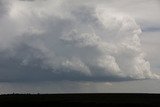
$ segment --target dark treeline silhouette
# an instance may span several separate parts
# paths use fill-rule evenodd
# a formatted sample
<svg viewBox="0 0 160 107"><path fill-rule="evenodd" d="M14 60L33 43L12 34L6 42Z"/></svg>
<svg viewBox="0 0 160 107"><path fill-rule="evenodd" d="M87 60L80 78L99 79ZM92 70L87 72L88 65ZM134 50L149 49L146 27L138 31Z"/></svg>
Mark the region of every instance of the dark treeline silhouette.
<svg viewBox="0 0 160 107"><path fill-rule="evenodd" d="M87 94L88 93L72 94L42 94L36 93L38 94L33 94L27 93L29 94L22 94L14 93L12 94L4 94L0 95L0 104L23 104L21 103L27 104L31 104L31 103L42 106L57 104L60 105L87 105L85 104L94 105L115 105L142 105L159 106L160 104L160 95L158 94L103 94L105 93L97 94L93 93Z"/></svg>

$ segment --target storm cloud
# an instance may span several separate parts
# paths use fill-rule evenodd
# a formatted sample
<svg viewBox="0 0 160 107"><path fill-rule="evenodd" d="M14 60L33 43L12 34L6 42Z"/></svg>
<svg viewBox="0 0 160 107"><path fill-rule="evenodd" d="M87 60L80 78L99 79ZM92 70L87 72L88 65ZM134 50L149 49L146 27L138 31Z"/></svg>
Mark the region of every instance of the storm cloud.
<svg viewBox="0 0 160 107"><path fill-rule="evenodd" d="M0 3L0 75L0 81L37 81L41 80L44 81L48 80L55 81L67 80L76 81L124 81L138 79L159 79L160 76L150 71L150 64L145 58L145 53L141 48L141 41L139 36L141 35L142 31L140 27L132 16L109 6L104 6L103 2L101 3L79 2L76 3L71 0L60 0L62 1L48 0L2 0Z"/></svg>

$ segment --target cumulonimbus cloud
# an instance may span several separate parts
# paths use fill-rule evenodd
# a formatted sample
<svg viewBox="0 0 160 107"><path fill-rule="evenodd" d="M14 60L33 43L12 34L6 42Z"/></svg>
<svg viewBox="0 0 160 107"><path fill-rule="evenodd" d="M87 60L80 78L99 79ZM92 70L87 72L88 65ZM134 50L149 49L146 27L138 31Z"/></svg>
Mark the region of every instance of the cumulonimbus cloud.
<svg viewBox="0 0 160 107"><path fill-rule="evenodd" d="M14 80L21 80L23 77L27 80L31 79L50 80L62 80L66 79L71 80L97 80L112 81L136 79L157 78L160 76L150 71L150 63L145 60L145 54L141 48L140 38L141 30L139 26L132 17L117 10L99 4L91 5L82 3L78 4L71 4L66 1L39 0L30 2L26 0L22 1L15 0L11 2L8 1L0 3L3 7L3 15L0 16L0 51L1 57L0 66L1 81Z"/></svg>

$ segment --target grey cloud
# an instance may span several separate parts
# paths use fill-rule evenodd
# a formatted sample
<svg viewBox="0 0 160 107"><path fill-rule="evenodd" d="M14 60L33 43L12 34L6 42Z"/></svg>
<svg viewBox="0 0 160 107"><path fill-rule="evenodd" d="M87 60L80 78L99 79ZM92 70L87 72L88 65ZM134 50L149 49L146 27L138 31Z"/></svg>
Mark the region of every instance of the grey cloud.
<svg viewBox="0 0 160 107"><path fill-rule="evenodd" d="M8 12L7 18L2 18L3 22L0 26L4 30L0 32L1 45L0 50L0 74L0 81L45 81L49 80L54 81L68 80L75 81L124 81L138 79L158 78L160 76L150 71L150 63L146 60L142 50L139 36L141 32L139 25L138 26L133 17L112 8L96 4L92 5L86 2L78 4L74 3L70 4L65 1L59 1L55 2L51 0L45 1L35 1L28 3L19 1L11 2L10 8ZM5 27L1 26L5 24Z"/></svg>
<svg viewBox="0 0 160 107"><path fill-rule="evenodd" d="M160 27L158 26L156 27L142 27L142 31L145 32L153 32L160 31Z"/></svg>

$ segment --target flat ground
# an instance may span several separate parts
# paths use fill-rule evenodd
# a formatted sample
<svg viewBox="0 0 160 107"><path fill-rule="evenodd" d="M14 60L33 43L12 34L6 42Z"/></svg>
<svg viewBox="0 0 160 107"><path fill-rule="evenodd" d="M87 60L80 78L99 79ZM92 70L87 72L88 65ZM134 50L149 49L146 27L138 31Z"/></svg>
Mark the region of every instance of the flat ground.
<svg viewBox="0 0 160 107"><path fill-rule="evenodd" d="M148 105L155 106L160 105L160 95L156 94L103 94L95 94L89 93L91 94L84 94L80 93L82 94L12 94L0 95L0 104L31 104L47 106L55 104L62 105L87 105L85 104L94 105L99 105L103 104L108 105Z"/></svg>

